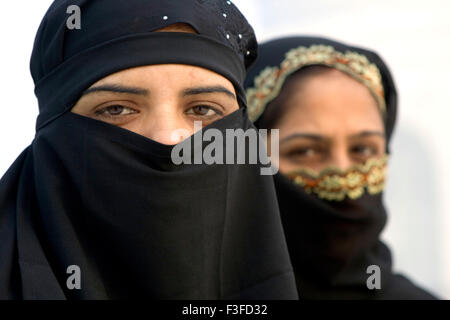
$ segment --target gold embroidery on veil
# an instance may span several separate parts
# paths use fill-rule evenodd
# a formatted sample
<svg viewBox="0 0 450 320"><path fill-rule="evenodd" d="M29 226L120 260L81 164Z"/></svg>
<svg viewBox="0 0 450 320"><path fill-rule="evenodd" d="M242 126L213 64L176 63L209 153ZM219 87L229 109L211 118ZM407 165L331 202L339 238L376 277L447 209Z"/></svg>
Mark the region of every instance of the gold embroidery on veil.
<svg viewBox="0 0 450 320"><path fill-rule="evenodd" d="M386 177L388 156L386 155L380 158L371 158L362 164L358 164L346 170L342 170L336 167L329 167L319 172L306 168L292 171L286 174L287 177L297 184L303 187L306 192L316 194L319 198L338 201L343 200L346 196L352 199L356 199L362 196L365 190L370 194L376 194L381 192L385 185L385 181Z"/></svg>

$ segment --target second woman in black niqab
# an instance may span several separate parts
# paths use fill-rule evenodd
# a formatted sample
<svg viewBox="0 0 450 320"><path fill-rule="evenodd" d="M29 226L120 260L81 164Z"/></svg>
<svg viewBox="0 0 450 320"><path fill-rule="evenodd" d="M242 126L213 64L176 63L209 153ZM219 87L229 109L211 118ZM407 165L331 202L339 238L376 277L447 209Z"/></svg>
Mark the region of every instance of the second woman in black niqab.
<svg viewBox="0 0 450 320"><path fill-rule="evenodd" d="M278 38L260 45L259 57L254 67L249 73L246 81L249 115L258 128L274 129L279 128L281 119L290 119L290 124L299 128L299 113L293 116L293 110L320 108L323 117L331 117L328 111L339 113L340 119L334 121L332 131L346 126L345 115L350 116L346 96L339 91L343 80L351 82L353 86L359 86L366 97L372 101L368 108L371 113L376 112L374 119L382 117L384 125L384 132L376 135L383 136L386 153L381 146L380 156L344 169L328 167L312 171L307 167L296 170L282 170L274 177L280 211L297 283L300 299L433 299L432 295L415 285L402 275L393 273L390 250L379 238L387 219L381 191L384 185L384 175L386 168L386 156L389 152L388 146L394 126L397 108L397 93L392 77L386 65L376 53L323 38L303 37ZM335 96L324 101L325 91L320 89L320 80L337 75L341 78L333 81ZM300 99L302 92L307 91L305 83L315 81L315 104L306 106ZM305 137L311 131L315 137L326 127L325 122L318 122L303 130ZM323 158L320 149L317 157L308 164L315 165ZM329 139L337 139L335 135L345 131L341 130L323 136ZM359 131L362 127L357 117L351 119ZM324 146L323 157L331 151ZM280 155L283 136L280 131ZM325 103L330 103L329 109L323 109ZM371 132L364 128L363 135Z"/></svg>

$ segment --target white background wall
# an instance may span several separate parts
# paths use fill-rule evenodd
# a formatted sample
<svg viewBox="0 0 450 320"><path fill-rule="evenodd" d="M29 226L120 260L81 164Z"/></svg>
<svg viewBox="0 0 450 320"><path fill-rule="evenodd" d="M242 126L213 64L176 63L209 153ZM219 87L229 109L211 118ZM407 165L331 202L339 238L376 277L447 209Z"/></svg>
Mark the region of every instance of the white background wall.
<svg viewBox="0 0 450 320"><path fill-rule="evenodd" d="M234 0L253 26L260 41L284 35L308 34L326 36L349 43L374 49L382 55L390 66L396 79L400 95L400 104L398 124L393 141L389 180L386 195L386 201L390 214L390 219L383 236L393 250L395 269L411 277L414 281L444 298L450 299L450 196L450 146L447 140L450 136L450 105L449 101L450 49L450 1L440 0L313 0ZM23 149L32 142L38 109L29 72L29 61L34 37L41 19L52 0L12 1L3 3L0 12L0 95L2 112L0 118L0 177L4 173Z"/></svg>

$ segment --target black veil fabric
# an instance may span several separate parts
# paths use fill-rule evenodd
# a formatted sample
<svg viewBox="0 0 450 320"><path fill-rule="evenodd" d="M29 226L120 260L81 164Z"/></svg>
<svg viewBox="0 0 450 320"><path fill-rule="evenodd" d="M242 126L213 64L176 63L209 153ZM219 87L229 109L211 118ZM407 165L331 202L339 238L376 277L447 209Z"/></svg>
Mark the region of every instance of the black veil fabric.
<svg viewBox="0 0 450 320"><path fill-rule="evenodd" d="M392 271L392 257L389 249L379 238L387 220L387 215L383 201L382 193L373 195L365 194L356 200L346 198L342 201L327 201L308 193L279 172L274 178L282 221L295 274L300 299L434 299L433 295L418 287L405 277ZM397 110L397 95L392 76L383 60L375 53L368 50L346 45L329 39L309 37L291 37L273 40L260 45L258 60L246 79L246 87L251 87L256 76L268 66L279 66L288 51L299 46L328 45L341 52L354 51L364 55L379 68L384 86L387 111L385 119L387 146L391 138L394 127ZM366 269L373 265L379 267L381 278L381 289L368 289L367 281L371 273ZM258 128L266 115L264 112L255 123ZM266 109L275 107L269 103Z"/></svg>
<svg viewBox="0 0 450 320"><path fill-rule="evenodd" d="M146 65L172 63L194 65L206 68L224 76L234 85L240 106L245 107L245 95L242 86L247 70L257 57L257 44L254 31L237 7L229 1L181 0L168 1L164 0L55 0L48 10L41 23L36 37L30 64L31 73L35 83L35 93L38 98L40 112L35 126L39 129L69 110L79 98L81 93L98 80L119 70ZM69 29L66 24L70 16L67 12L68 8L75 5L80 9L80 29ZM191 26L198 34L172 32L155 32L153 31L178 23L182 23Z"/></svg>
<svg viewBox="0 0 450 320"><path fill-rule="evenodd" d="M391 300L416 299L435 299L431 294L413 284L410 280L402 275L392 273L392 257L389 249L379 238L387 220L387 216L382 200L382 194L372 195L365 194L361 198L354 200L345 199L342 203L330 203L306 193L279 172L274 178L283 225L294 270L300 299L387 299ZM371 273L366 269L374 265L380 268L380 289L368 289L367 281Z"/></svg>
<svg viewBox="0 0 450 320"><path fill-rule="evenodd" d="M259 165L173 165L170 158L172 146L163 145L121 128L69 112L39 131L33 143L19 158L0 182L2 240L0 274L2 283L10 284L0 288L0 297L34 299L105 299L140 298L168 299L291 299L296 297L294 281L280 222L272 177L259 175ZM253 127L245 115L244 108L203 129L214 128L221 130ZM81 271L81 290L69 290L65 284L68 278L67 267L77 265Z"/></svg>
<svg viewBox="0 0 450 320"><path fill-rule="evenodd" d="M17 159L0 181L0 299L298 299L297 291L281 223L272 177L260 175L261 165L213 164L174 164L171 158L173 148L119 127L69 112L74 102L90 84L108 74L139 65L166 63L190 64L210 69L226 77L233 83L237 91L241 109L206 127L181 143L190 144L207 129L227 130L255 128L248 118L242 86L243 76L256 55L253 30L235 7L223 1L152 1L56 0L44 17L34 47L31 66L40 108L36 134L32 143ZM82 33L65 30L66 7L77 3L82 9ZM195 27L199 34L164 33L156 34L150 32L175 22L185 22ZM74 265L80 270L81 289L68 285ZM111 60L105 55L105 49L113 49ZM216 20L226 10L228 20ZM65 79L68 69L74 71L72 78ZM146 45L146 40L153 45L162 43L150 50ZM247 144L240 152L247 154L250 148ZM230 32L232 41L223 34L223 30ZM203 142L201 146L203 151L210 143ZM184 55L178 51L185 45ZM127 56L115 55L116 50Z"/></svg>

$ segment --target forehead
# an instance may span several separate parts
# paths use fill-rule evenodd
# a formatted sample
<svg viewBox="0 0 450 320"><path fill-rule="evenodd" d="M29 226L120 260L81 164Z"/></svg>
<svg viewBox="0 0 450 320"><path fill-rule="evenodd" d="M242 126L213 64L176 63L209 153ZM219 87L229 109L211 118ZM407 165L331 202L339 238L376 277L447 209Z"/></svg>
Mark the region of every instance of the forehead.
<svg viewBox="0 0 450 320"><path fill-rule="evenodd" d="M279 122L280 129L302 129L324 134L336 134L340 132L351 134L366 130L373 130L384 131L382 116L376 101L367 87L343 72L335 70L304 78L292 78L280 95L280 101L286 110Z"/></svg>
<svg viewBox="0 0 450 320"><path fill-rule="evenodd" d="M126 83L130 85L143 86L150 87L168 85L170 82L170 87L175 88L179 86L220 84L230 89L234 89L232 83L227 79L221 75L211 70L196 66L179 64L162 64L156 65L142 66L119 71L119 72L106 76L95 83L92 86L110 83Z"/></svg>

